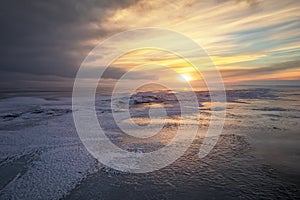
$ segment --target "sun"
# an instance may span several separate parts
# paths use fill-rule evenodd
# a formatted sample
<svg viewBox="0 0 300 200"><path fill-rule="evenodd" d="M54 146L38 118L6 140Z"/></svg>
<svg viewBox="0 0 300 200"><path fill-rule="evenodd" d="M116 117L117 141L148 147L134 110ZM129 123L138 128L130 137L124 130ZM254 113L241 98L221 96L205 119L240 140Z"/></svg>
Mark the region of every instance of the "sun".
<svg viewBox="0 0 300 200"><path fill-rule="evenodd" d="M187 74L182 74L181 76L184 81L188 82L192 80L191 76Z"/></svg>

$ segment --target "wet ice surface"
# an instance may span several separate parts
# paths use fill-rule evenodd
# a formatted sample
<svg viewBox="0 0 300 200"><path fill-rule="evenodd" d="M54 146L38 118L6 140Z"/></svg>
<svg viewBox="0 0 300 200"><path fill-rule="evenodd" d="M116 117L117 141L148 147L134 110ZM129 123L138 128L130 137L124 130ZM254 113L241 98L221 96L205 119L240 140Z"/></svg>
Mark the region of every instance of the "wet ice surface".
<svg viewBox="0 0 300 200"><path fill-rule="evenodd" d="M265 199L299 199L299 179L300 147L299 129L300 107L298 90L285 90L251 89L249 90L235 90L227 91L228 100L226 122L223 133L218 143L208 156L203 159L197 158L203 135L199 136L185 154L174 163L158 171L145 174L132 174L113 170L98 163L87 151L79 139L75 129L71 111L71 98L46 99L34 97L17 97L1 99L0 132L0 199L7 199L155 199L252 199L256 198ZM97 98L96 109L100 122L109 138L123 149L142 153L156 150L164 146L174 134L178 125L178 108L174 94L164 92L152 93L146 92L133 96L131 102L132 116L136 123L143 123L147 120L149 107L155 107L158 103L168 108L169 119L162 133L157 136L144 140L133 139L120 132L116 126L111 120L111 111L108 106L111 102L106 98ZM203 133L208 126L211 111L209 92L199 92L198 95L201 120L200 126ZM197 123L191 119L191 123Z"/></svg>
<svg viewBox="0 0 300 200"><path fill-rule="evenodd" d="M277 171L255 158L249 145L241 136L230 135L222 136L218 144L208 156L200 160L197 155L200 141L196 141L186 154L174 163L167 167L155 172L144 174L133 174L123 173L107 168L103 168L94 174L89 175L83 182L74 189L67 199L95 199L99 198L108 199L120 199L121 197L125 199L235 199L239 198L246 199L275 199L279 197L282 199L296 199L299 194L296 186L286 182L278 176Z"/></svg>

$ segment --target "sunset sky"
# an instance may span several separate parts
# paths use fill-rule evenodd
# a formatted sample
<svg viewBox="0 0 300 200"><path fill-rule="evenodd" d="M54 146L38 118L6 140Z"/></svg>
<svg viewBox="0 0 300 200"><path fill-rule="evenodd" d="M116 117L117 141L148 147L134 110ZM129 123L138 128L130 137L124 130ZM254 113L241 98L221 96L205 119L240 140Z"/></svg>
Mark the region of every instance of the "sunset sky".
<svg viewBox="0 0 300 200"><path fill-rule="evenodd" d="M14 88L23 89L40 88L38 89L68 88L72 87L75 75L82 61L93 48L100 42L117 33L131 29L147 27L157 27L170 29L181 33L196 41L208 54L221 72L225 84L251 84L300 85L300 1L294 0L277 1L271 0L260 1L256 0L218 0L208 1L190 0L154 1L144 0L137 1L129 0L98 1L94 0L84 1L75 0L69 1L11 1L1 2L0 11L0 23L1 27L0 48L1 54L0 67L1 89L10 89ZM167 53L148 51L144 50L125 55L111 65L110 72L103 78L112 81L132 67L151 61L151 63L170 65L181 75L174 82L182 80L193 82L200 78L188 65L181 60ZM170 77L168 73L161 69L148 67L150 69L137 70L132 78L155 80ZM155 55L163 55L169 59L156 59ZM181 48L181 43L174 44ZM133 43L138 41L129 40Z"/></svg>

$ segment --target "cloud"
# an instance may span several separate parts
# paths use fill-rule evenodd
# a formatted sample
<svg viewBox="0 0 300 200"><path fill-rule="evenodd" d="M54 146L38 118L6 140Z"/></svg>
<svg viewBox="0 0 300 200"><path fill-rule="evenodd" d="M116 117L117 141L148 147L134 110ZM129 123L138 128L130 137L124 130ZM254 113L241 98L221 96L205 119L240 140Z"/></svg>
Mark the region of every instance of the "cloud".
<svg viewBox="0 0 300 200"><path fill-rule="evenodd" d="M223 69L222 74L225 79L244 78L244 79L256 77L260 77L260 79L261 79L267 75L279 74L278 75L279 78L281 72L289 70L289 71L298 70L300 69L300 60L294 60L296 61L291 61L273 64L269 66L265 67L259 67L251 69L242 69L224 70ZM295 76L297 76L296 73Z"/></svg>
<svg viewBox="0 0 300 200"><path fill-rule="evenodd" d="M1 84L0 91L10 90L19 91L30 89L40 89L47 90L66 89L70 89L73 85L73 78L69 78L57 76L49 75L44 75L42 76L28 73L12 72L4 72L0 71L0 76Z"/></svg>
<svg viewBox="0 0 300 200"><path fill-rule="evenodd" d="M104 79L112 79L119 80L124 75L128 72L125 68L111 67L107 67L103 73L102 72L101 78ZM123 77L124 79L135 80L145 79L150 80L156 80L157 78L156 74L151 73L150 74L148 70L136 71L138 70L131 70L130 73ZM89 68L81 69L82 71L85 76L81 76L81 78L88 79L97 79L100 77L99 75L99 67L91 67Z"/></svg>
<svg viewBox="0 0 300 200"><path fill-rule="evenodd" d="M114 10L127 7L137 2L133 0L114 0L110 1L100 0L101 1L94 0L82 1L78 0L62 1L58 0L50 1L33 1L35 0L23 1L12 0L10 1L4 1L0 3L0 24L1 28L0 47L1 58L0 67L2 72L10 72L29 73L37 75L50 75L66 77L74 77L81 62L93 46L85 44L91 40L95 40L110 34L112 32L101 27L101 23L110 12L114 12Z"/></svg>
<svg viewBox="0 0 300 200"><path fill-rule="evenodd" d="M227 2L230 1L237 3L239 3L244 2L248 4L252 7L255 7L259 5L259 0L216 0L216 2L221 3Z"/></svg>
<svg viewBox="0 0 300 200"><path fill-rule="evenodd" d="M278 72L297 69L289 65L295 65L300 54L299 50L300 2L291 0L279 1L275 3L271 0L262 1L256 0L222 0L208 1L186 0L161 1L135 0L89 0L85 1L77 0L62 1L58 0L48 1L36 1L32 0L24 1L11 0L0 2L0 64L1 78L10 77L0 81L2 87L10 86L22 87L31 80L34 87L34 82L58 82L62 84L72 82L81 63L89 51L100 41L120 31L149 26L168 28L182 33L190 37L200 44L215 60L225 76L242 78L258 75L276 74L278 79L282 78ZM109 69L103 77L107 79L116 79L125 73L127 69L114 67ZM137 72L132 78L140 78L153 79L158 78L148 73ZM174 45L182 46L175 41ZM273 66L269 68L264 66Z"/></svg>

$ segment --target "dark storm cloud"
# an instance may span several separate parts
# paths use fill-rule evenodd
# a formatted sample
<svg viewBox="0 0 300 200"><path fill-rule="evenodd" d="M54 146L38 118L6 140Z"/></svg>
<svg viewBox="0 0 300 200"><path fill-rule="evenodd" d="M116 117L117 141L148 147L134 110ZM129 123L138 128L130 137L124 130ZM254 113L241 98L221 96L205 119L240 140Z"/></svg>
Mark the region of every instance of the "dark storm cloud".
<svg viewBox="0 0 300 200"><path fill-rule="evenodd" d="M115 79L117 80L121 78L127 71L124 69L116 67L109 66L109 67L105 69L105 70L101 76L101 78L106 79ZM153 80L157 80L158 77L150 71L144 70L143 73L138 71L132 71L129 73L125 75L127 76L122 78L126 79L137 80L142 79ZM88 79L98 79L99 77L99 68L95 67L93 68L86 68L86 70L82 69L82 74L83 74L84 71L84 75L82 75L81 74L81 78Z"/></svg>
<svg viewBox="0 0 300 200"><path fill-rule="evenodd" d="M84 43L87 41L99 38L113 33L100 26L101 22L107 14L117 9L129 6L136 2L132 0L114 0L110 1L100 0L101 1L91 0L84 1L78 0L74 0L62 1L64 0L40 1L33 0L25 1L8 0L0 2L0 71L3 77L7 73L9 77L13 72L20 73L38 75L56 76L73 78L81 62L92 47ZM90 28L92 23L94 28ZM19 76L14 78L22 78Z"/></svg>
<svg viewBox="0 0 300 200"><path fill-rule="evenodd" d="M114 67L108 67L104 73L103 72L102 78L119 79L124 75L127 71L123 69ZM124 77L125 79L136 80L143 79L152 80L156 80L159 78L155 75L150 73L149 74L145 71L142 71L145 73L143 73L136 71L132 71L125 77Z"/></svg>
<svg viewBox="0 0 300 200"><path fill-rule="evenodd" d="M49 90L62 89L70 89L73 85L74 80L73 77L64 77L52 75L37 75L30 73L8 72L0 72L0 81L1 83L0 92L13 89L13 90L20 89L18 90L37 89ZM114 67L109 67L103 74L100 78L111 80L111 81L120 79L127 71L123 69ZM149 73L132 72L123 79L137 80L142 79L151 80L155 80L157 79L156 75ZM98 79L99 77L97 75L99 71L96 67L95 69L90 69L84 78L90 78L94 79L94 78Z"/></svg>

